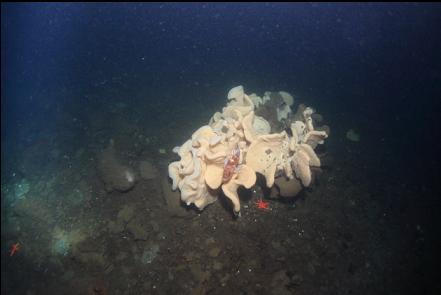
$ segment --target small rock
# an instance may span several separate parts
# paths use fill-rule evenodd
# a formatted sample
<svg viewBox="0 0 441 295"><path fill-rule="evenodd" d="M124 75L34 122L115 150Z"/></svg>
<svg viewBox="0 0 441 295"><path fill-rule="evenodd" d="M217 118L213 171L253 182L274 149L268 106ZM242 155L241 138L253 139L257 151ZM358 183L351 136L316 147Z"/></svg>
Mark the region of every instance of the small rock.
<svg viewBox="0 0 441 295"><path fill-rule="evenodd" d="M150 224L155 232L159 232L160 231L160 227L158 223L155 221L150 221Z"/></svg>
<svg viewBox="0 0 441 295"><path fill-rule="evenodd" d="M161 183L163 196L167 205L167 207L168 211L171 216L182 217L191 217L194 215L189 214L186 209L181 206L180 192L178 191L172 191L171 184L168 183L167 179L164 178Z"/></svg>
<svg viewBox="0 0 441 295"><path fill-rule="evenodd" d="M128 224L127 223L126 229L133 234L133 238L136 240L148 240L149 236L149 234L147 230L146 232L145 226L142 221L141 218L137 217L132 219L131 220Z"/></svg>
<svg viewBox="0 0 441 295"><path fill-rule="evenodd" d="M314 275L316 272L314 265L310 262L307 264L307 270L309 274Z"/></svg>
<svg viewBox="0 0 441 295"><path fill-rule="evenodd" d="M299 286L297 285L300 285L303 281L303 277L301 275L297 274L295 274L294 276L293 274L292 280L291 278L292 284Z"/></svg>
<svg viewBox="0 0 441 295"><path fill-rule="evenodd" d="M214 247L216 248L212 248L209 252L209 255L212 257L216 257L220 254L221 250L219 247Z"/></svg>
<svg viewBox="0 0 441 295"><path fill-rule="evenodd" d="M211 238L207 238L205 241L206 246L207 245L215 243L215 241L213 237L209 237Z"/></svg>
<svg viewBox="0 0 441 295"><path fill-rule="evenodd" d="M144 264L150 264L156 258L159 251L159 245L154 244L145 249L141 257L141 262Z"/></svg>
<svg viewBox="0 0 441 295"><path fill-rule="evenodd" d="M214 261L213 268L213 269L219 271L217 270L221 270L223 266L222 263L221 263L217 261L215 263Z"/></svg>
<svg viewBox="0 0 441 295"><path fill-rule="evenodd" d="M274 274L271 281L271 290L272 290L271 294L276 294L287 295L292 293L287 289L287 287L290 283L290 279L287 274L285 270L281 270L274 273Z"/></svg>
<svg viewBox="0 0 441 295"><path fill-rule="evenodd" d="M141 161L139 165L139 169L141 177L146 180L148 180L155 179L158 175L158 170L153 166L151 162L147 161Z"/></svg>
<svg viewBox="0 0 441 295"><path fill-rule="evenodd" d="M285 248L282 246L280 242L276 241L271 241L271 244L274 249L279 252L285 252Z"/></svg>

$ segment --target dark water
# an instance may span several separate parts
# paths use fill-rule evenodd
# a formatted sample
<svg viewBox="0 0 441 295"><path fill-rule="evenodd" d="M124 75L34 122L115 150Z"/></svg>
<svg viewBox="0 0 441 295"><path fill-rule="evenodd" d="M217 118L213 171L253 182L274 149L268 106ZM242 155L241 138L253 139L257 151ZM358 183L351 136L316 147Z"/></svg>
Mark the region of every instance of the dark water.
<svg viewBox="0 0 441 295"><path fill-rule="evenodd" d="M440 264L439 125L441 89L441 6L436 4L138 4L1 4L1 169L2 205L2 294L405 294L435 294L440 291ZM178 159L169 150L185 141L217 111L225 105L228 89L243 84L246 93L284 90L321 112L332 132L325 145L332 161L324 170L319 183L306 192L300 201L270 203L279 211L237 220L231 217L228 205L214 205L201 212L189 211L184 219L166 216L163 200L149 200L165 189L154 185L167 178L167 164ZM113 138L121 155L131 166L141 159L149 159L158 169L157 180L141 182L129 193L106 193L98 176L96 158ZM362 135L360 142L351 142L344 136L350 128ZM286 222L293 218L306 221L295 229ZM10 257L11 245L20 242L20 249ZM297 240L303 227L309 234L308 238ZM123 212L134 211L126 220ZM121 218L121 230L114 229Z"/></svg>

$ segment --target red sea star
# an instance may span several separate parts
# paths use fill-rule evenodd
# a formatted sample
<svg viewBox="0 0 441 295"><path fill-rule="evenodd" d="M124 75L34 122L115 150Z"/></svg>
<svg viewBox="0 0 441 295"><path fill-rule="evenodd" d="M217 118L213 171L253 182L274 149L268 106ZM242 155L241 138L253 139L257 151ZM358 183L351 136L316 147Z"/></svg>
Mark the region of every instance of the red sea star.
<svg viewBox="0 0 441 295"><path fill-rule="evenodd" d="M269 202L266 202L261 199L260 199L255 203L258 209L264 209L268 210L270 209L269 206Z"/></svg>
<svg viewBox="0 0 441 295"><path fill-rule="evenodd" d="M17 244L13 244L11 247L10 254L10 256L12 256L18 251L20 247L19 248L20 244L19 243L15 243Z"/></svg>

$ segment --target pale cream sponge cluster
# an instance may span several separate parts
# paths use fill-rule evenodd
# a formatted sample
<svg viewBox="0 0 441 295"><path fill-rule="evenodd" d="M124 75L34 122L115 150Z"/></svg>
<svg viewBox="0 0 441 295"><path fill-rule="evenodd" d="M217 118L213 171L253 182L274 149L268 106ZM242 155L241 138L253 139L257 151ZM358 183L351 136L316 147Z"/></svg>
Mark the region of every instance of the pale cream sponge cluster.
<svg viewBox="0 0 441 295"><path fill-rule="evenodd" d="M266 185L270 188L274 185L275 177L284 177L288 179L295 179L305 187L309 186L311 182L311 167L319 167L321 163L314 150L318 144L322 144L329 135L324 131L314 130L312 115L314 111L308 107L302 109L301 119L290 123L290 132L271 133L271 125L265 118L255 115L255 110L259 105L264 104L271 99L268 92L262 98L254 94L246 95L242 86L237 86L229 91L227 106L220 112L215 113L207 125L200 127L181 147L176 147L172 150L179 155L180 160L170 164L168 168L169 175L172 180L173 189L179 188L182 201L188 205L193 204L201 210L218 199L220 187L227 198L231 199L235 213L239 213L241 208L237 191L239 185L249 189L256 183L256 172L262 174L266 180ZM284 103L278 110L277 120L285 120L291 112L290 106L294 103L294 98L288 93L282 91L278 93L283 99Z"/></svg>

